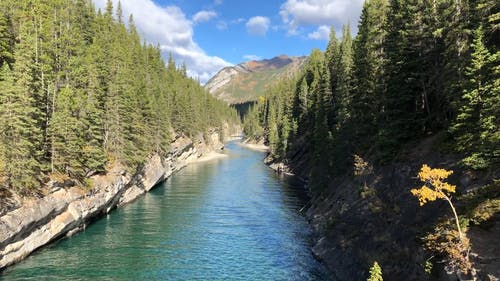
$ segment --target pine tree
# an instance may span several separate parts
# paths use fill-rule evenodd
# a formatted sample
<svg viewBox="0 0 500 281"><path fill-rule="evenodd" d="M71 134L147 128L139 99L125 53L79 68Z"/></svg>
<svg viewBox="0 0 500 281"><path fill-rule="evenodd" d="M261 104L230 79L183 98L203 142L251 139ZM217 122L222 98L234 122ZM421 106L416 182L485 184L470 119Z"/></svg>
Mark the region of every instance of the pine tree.
<svg viewBox="0 0 500 281"><path fill-rule="evenodd" d="M0 14L0 67L5 63L11 64L13 61L13 43L14 39L9 29L12 28L9 21L10 19L5 15Z"/></svg>
<svg viewBox="0 0 500 281"><path fill-rule="evenodd" d="M302 120L303 119L307 118L308 112L309 112L310 102L308 95L308 87L306 79L302 79L301 81L299 90L298 95L299 106L300 112L298 117Z"/></svg>
<svg viewBox="0 0 500 281"><path fill-rule="evenodd" d="M1 147L0 151L4 151L5 172L6 186L18 191L28 192L39 185L43 168L40 161L41 157L41 132L36 117L39 116L38 110L33 93L36 83L32 76L34 71L32 67L34 63L33 38L29 33L26 25L21 26L21 42L16 51L15 56L14 70L13 73L5 63L2 69L3 83L2 101L0 104L0 111L2 126L2 134Z"/></svg>
<svg viewBox="0 0 500 281"><path fill-rule="evenodd" d="M387 36L383 46L387 53L386 70L387 78L387 88L384 109L384 119L379 127L381 131L381 149L388 152L398 150L401 144L420 137L427 133L435 132L446 126L450 108L445 89L448 70L443 55L445 47L440 17L442 6L438 1L427 1L423 3L413 0L392 0L390 6L387 23Z"/></svg>
<svg viewBox="0 0 500 281"><path fill-rule="evenodd" d="M325 63L323 63L320 74L319 90L316 94L314 101L314 113L315 111L312 143L313 141L313 149L312 162L313 168L311 173L312 183L312 187L316 189L322 189L326 187L331 174L331 163L338 160L336 159L332 159L331 149L332 139L332 134L329 130L328 123L328 117L324 100L326 97L331 96L330 77L329 72Z"/></svg>
<svg viewBox="0 0 500 281"><path fill-rule="evenodd" d="M332 92L337 88L338 76L338 72L340 53L340 44L338 41L334 28L332 26L330 33L328 45L325 54L325 58L330 75L330 81Z"/></svg>
<svg viewBox="0 0 500 281"><path fill-rule="evenodd" d="M339 63L336 71L337 73L337 84L335 90L335 110L336 124L337 128L344 126L349 120L351 118L350 105L352 97L353 81L353 51L351 31L349 25L343 27L342 40L340 44Z"/></svg>
<svg viewBox="0 0 500 281"><path fill-rule="evenodd" d="M103 92L100 86L97 67L91 56L94 52L92 46L87 56L87 72L86 77L88 78L83 98L83 102L81 116L81 126L83 143L81 159L85 175L91 174L95 172L102 172L106 163L106 157L104 149L103 128Z"/></svg>
<svg viewBox="0 0 500 281"><path fill-rule="evenodd" d="M379 121L382 108L385 89L384 73L385 53L383 45L386 35L385 29L388 5L388 0L371 0L365 2L363 8L358 33L354 42L354 50L353 61L354 67L353 80L353 92L351 104L352 120L351 124L353 132L353 136L359 149L367 149L366 145L361 148L362 144L366 144L370 145L377 133L377 125Z"/></svg>
<svg viewBox="0 0 500 281"><path fill-rule="evenodd" d="M77 117L81 106L81 102L77 97L78 95L75 90L69 87L64 87L58 94L56 101L56 110L52 115L50 131L51 139L51 160L52 172L57 172L74 177L82 178L83 174L83 168L80 161L83 142L79 135L81 126Z"/></svg>
<svg viewBox="0 0 500 281"><path fill-rule="evenodd" d="M16 86L12 72L8 64L3 64L0 73L0 87L2 90L0 97L0 185L10 187L12 175L11 169L13 168L13 157L12 152L9 146L11 142L13 142L15 137L13 127L20 124L16 124L13 122L19 120L12 118L20 113L16 112L17 108L16 97L18 90Z"/></svg>
<svg viewBox="0 0 500 281"><path fill-rule="evenodd" d="M375 261L373 265L370 269L370 276L368 277L367 281L383 281L382 272L382 271L378 263Z"/></svg>
<svg viewBox="0 0 500 281"><path fill-rule="evenodd" d="M131 16L127 29L124 24L120 2L114 15L113 1L107 0L105 12L96 12L92 2L87 0L21 1L5 0L0 3L0 185L20 193L31 193L47 179L51 172L81 180L95 173L104 172L108 162L121 164L131 172L135 171L152 152L166 155L169 151L172 125L176 131L193 136L214 127L220 126L224 120L236 120L236 114L223 103L216 100L203 90L198 81L188 78L185 65L178 70L172 58L166 68L159 46L142 45ZM280 135L286 132L280 127Z"/></svg>
<svg viewBox="0 0 500 281"><path fill-rule="evenodd" d="M278 121L276 117L275 105L268 100L268 104L269 108L267 120L267 125L268 129L267 138L269 145L270 149L274 154L276 153L276 149L279 141L278 128Z"/></svg>
<svg viewBox="0 0 500 281"><path fill-rule="evenodd" d="M472 55L471 64L466 71L466 75L468 82L463 95L460 109L455 123L450 129L456 134L458 150L469 155L463 160L466 165L479 169L489 167L491 161L498 161L500 154L500 134L498 126L499 123L497 119L500 112L500 89L498 79L499 75L498 70L497 57L490 54L484 43L483 27L481 26L475 31L475 35L472 47L473 51Z"/></svg>
<svg viewBox="0 0 500 281"><path fill-rule="evenodd" d="M336 74L337 84L334 90L333 100L333 113L334 119L330 128L333 140L331 147L330 156L332 163L334 163L332 173L337 174L347 170L345 169L351 165L352 137L352 128L351 124L352 110L351 105L353 93L353 58L352 39L349 25L343 27L343 34L339 49L339 57L335 60L337 61Z"/></svg>

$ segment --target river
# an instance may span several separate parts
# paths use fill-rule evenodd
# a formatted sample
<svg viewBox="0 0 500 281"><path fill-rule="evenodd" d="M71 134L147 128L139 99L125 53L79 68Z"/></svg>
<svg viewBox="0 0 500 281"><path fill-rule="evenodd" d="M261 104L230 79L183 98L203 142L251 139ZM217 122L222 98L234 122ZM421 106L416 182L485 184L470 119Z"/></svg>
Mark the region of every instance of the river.
<svg viewBox="0 0 500 281"><path fill-rule="evenodd" d="M245 149L233 141L226 145L225 152L229 157L190 165L134 202L116 210L91 224L82 232L70 238L60 240L38 251L19 263L0 273L0 280L312 280L328 280L324 269L311 254L311 231L305 219L299 212L307 199L301 184L292 178L281 178L263 164L264 153Z"/></svg>

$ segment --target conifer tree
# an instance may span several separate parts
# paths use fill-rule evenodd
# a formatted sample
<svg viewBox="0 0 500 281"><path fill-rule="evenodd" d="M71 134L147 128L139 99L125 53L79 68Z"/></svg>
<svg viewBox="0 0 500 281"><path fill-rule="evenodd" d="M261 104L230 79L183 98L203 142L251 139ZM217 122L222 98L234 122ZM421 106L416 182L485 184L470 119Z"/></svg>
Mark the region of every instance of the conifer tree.
<svg viewBox="0 0 500 281"><path fill-rule="evenodd" d="M382 270L377 262L375 261L373 265L370 269L370 275L367 280L368 281L383 281L382 272Z"/></svg>
<svg viewBox="0 0 500 281"><path fill-rule="evenodd" d="M52 161L52 172L58 172L75 177L82 177L83 172L83 168L80 161L83 142L79 135L81 126L78 117L81 103L75 90L69 87L62 88L58 95L56 101L57 106L56 110L52 116L50 133L52 141L51 157Z"/></svg>
<svg viewBox="0 0 500 281"><path fill-rule="evenodd" d="M450 129L456 134L458 151L467 153L468 156L463 160L465 164L474 168L486 168L491 164L490 161L498 161L500 154L500 137L498 116L500 112L500 89L498 80L499 74L497 65L498 59L495 55L491 55L484 43L483 27L481 26L476 30L472 48L473 50L471 64L466 71L466 75L468 82L463 95L460 109L455 123Z"/></svg>
<svg viewBox="0 0 500 281"><path fill-rule="evenodd" d="M332 139L332 134L329 130L328 125L328 114L324 105L324 99L331 95L331 89L329 81L330 76L325 62L323 63L321 68L319 85L320 86L315 98L314 109L315 114L313 132L313 148L312 163L313 167L311 175L313 188L320 189L325 188L330 177L331 173L331 162L336 161L336 159L332 159L331 149Z"/></svg>
<svg viewBox="0 0 500 281"><path fill-rule="evenodd" d="M332 27L330 30L329 42L328 43L325 54L325 58L330 75L330 82L333 92L337 86L338 76L337 78L338 72L339 61L340 55L340 44L338 41L334 28Z"/></svg>
<svg viewBox="0 0 500 281"><path fill-rule="evenodd" d="M340 44L339 52L338 65L336 70L337 76L337 84L335 90L335 107L336 127L342 127L350 119L351 115L350 109L351 105L353 82L353 51L351 31L349 24L343 27L342 40Z"/></svg>
<svg viewBox="0 0 500 281"><path fill-rule="evenodd" d="M105 172L108 163L115 164L119 162L132 173L154 152L164 156L169 152L171 123L176 131L192 135L220 126L223 121L237 122L235 112L203 91L198 82L187 77L185 67L178 69L172 57L167 68L161 57L160 47L142 44L131 16L127 29L124 25L120 2L115 12L111 1L107 1L105 13L96 12L92 2L87 0L21 1L5 0L0 3L0 185L22 193L30 193L48 179L49 171L80 180L95 173ZM183 114L172 114L174 107Z"/></svg>
<svg viewBox="0 0 500 281"><path fill-rule="evenodd" d="M352 119L351 124L357 147L362 144L370 144L369 140L374 138L377 133L377 126L383 104L383 99L385 92L384 70L385 56L383 45L386 35L385 27L388 4L388 0L371 0L364 3L359 26L359 31L353 44L354 52L353 58L354 70L353 76L354 81L351 105Z"/></svg>
<svg viewBox="0 0 500 281"><path fill-rule="evenodd" d="M336 104L337 92L337 86L339 81L340 69L340 43L337 38L334 28L332 26L330 33L329 42L325 54L325 58L328 72L330 76L330 81L329 82L331 89L330 93L331 93L326 102L328 107L327 111L328 125L330 130L335 130L336 124L336 113L335 108Z"/></svg>
<svg viewBox="0 0 500 281"><path fill-rule="evenodd" d="M12 63L13 57L13 41L12 35L9 31L9 28L12 28L9 22L9 17L8 19L7 15L0 14L0 66L1 66L5 63Z"/></svg>
<svg viewBox="0 0 500 281"><path fill-rule="evenodd" d="M298 97L300 113L298 117L302 120L306 118L308 114L310 105L310 98L308 92L308 87L306 79L302 79L300 84L300 88L298 90Z"/></svg>
<svg viewBox="0 0 500 281"><path fill-rule="evenodd" d="M42 154L42 135L38 120L40 115L36 100L37 82L35 64L34 36L29 31L30 20L22 23L20 31L20 42L14 55L15 61L13 65L14 71L10 71L8 65L4 64L2 71L4 88L2 96L3 100L0 104L3 127L1 149L4 153L5 164L6 185L18 191L33 189L39 185L43 167L41 162Z"/></svg>

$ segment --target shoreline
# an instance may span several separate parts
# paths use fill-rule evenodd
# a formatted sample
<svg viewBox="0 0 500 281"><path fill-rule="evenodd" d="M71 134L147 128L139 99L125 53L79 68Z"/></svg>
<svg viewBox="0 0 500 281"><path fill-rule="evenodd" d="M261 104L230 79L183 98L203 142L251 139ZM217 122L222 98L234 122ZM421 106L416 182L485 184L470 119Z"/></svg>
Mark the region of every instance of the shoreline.
<svg viewBox="0 0 500 281"><path fill-rule="evenodd" d="M245 147L249 149L265 152L269 152L269 146L267 146L263 144L257 144L249 143L239 142L238 145Z"/></svg>
<svg viewBox="0 0 500 281"><path fill-rule="evenodd" d="M226 158L229 156L227 155L217 151L211 151L209 152L204 154L200 157L189 162L189 164L200 163Z"/></svg>
<svg viewBox="0 0 500 281"><path fill-rule="evenodd" d="M86 190L76 187L61 188L28 204L24 204L15 209L0 216L0 272L6 268L22 260L38 249L50 244L58 239L71 236L83 230L89 224L115 209L131 202L150 190L160 182L165 180L175 173L191 163L203 162L228 156L213 150L224 146L219 141L218 133L212 137L200 144L194 144L192 140L181 136L173 140L171 150L168 156L163 157L156 154L148 159L141 171L137 171L133 174L126 173L121 169L113 170L104 175L92 176L93 188Z"/></svg>

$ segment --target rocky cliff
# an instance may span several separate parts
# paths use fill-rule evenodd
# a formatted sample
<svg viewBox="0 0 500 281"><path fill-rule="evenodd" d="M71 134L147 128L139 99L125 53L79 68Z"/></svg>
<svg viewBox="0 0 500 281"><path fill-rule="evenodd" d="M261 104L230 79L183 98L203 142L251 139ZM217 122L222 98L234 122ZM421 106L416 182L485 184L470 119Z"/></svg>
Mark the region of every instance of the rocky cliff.
<svg viewBox="0 0 500 281"><path fill-rule="evenodd" d="M207 82L204 88L214 96L231 104L237 104L257 100L259 96L264 95L265 88L281 78L289 77L298 71L306 61L307 57L289 57L285 55L281 55L274 58L258 61L251 61L242 63L235 66L226 67L221 70Z"/></svg>
<svg viewBox="0 0 500 281"><path fill-rule="evenodd" d="M334 280L366 280L371 266L375 260L382 266L384 280L500 280L500 201L499 168L482 172L466 170L459 165L460 156L438 153L435 148L436 137L430 137L414 147L406 149L407 155L403 156L391 163L378 167L369 163L369 159L364 159L368 165L364 175L347 175L337 178L322 190L312 190L312 198L307 207L305 213L314 230L316 243L312 250L315 256L325 264L330 271ZM470 259L477 274L476 278L457 275L453 268L448 266L446 257L424 249L424 236L434 232L435 225L451 220L450 209L446 202L439 200L421 207L415 197L410 193L410 189L421 185L415 177L423 163L433 166L455 171L449 179L450 183L457 185L457 193L453 199L460 215L464 221L469 220L466 234L471 243ZM291 172L308 179L310 168L307 154L295 153L300 156L289 160L288 164L267 162L272 168L281 172ZM481 219L470 219L475 211Z"/></svg>
<svg viewBox="0 0 500 281"><path fill-rule="evenodd" d="M170 153L165 157L155 155L151 156L142 168L132 176L119 166L114 167L104 175L99 175L91 177L92 188L86 189L74 186L63 188L55 188L45 197L28 201L0 217L0 270L24 258L37 249L63 236L69 236L85 228L88 223L93 219L109 212L115 208L132 201L185 166L192 160L197 159L203 154L216 149L221 149L223 145L217 132L212 132L206 141L200 136L193 141L183 136L176 136L172 143Z"/></svg>

